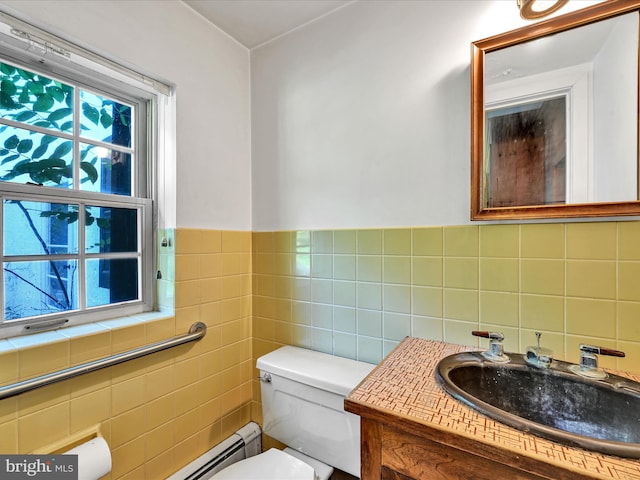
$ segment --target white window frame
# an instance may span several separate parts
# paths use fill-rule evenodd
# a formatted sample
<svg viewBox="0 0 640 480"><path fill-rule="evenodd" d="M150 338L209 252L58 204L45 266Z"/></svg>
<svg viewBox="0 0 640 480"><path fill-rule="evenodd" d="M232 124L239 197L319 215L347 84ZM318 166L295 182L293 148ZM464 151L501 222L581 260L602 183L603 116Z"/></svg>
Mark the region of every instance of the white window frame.
<svg viewBox="0 0 640 480"><path fill-rule="evenodd" d="M156 180L157 157L162 155L157 146L158 141L166 141L161 129L166 121L164 115L169 114L172 89L168 85L96 55L17 19L0 12L0 59L52 78L57 78L64 82L69 80L81 88L130 104L134 102L147 127L136 129L135 145L144 145L143 149L137 149L132 197L49 187L36 187L8 182L0 182L0 198L18 198L42 202L73 203L86 204L95 206L135 208L138 212L139 300L69 312L63 312L24 320L0 321L0 338L59 328L61 320L68 320L63 326L77 325L154 310L156 285L155 274L155 232L157 224ZM91 256L83 254L84 243L79 239L79 254L73 256L80 261ZM0 300L4 300L4 286L0 277ZM4 320L4 301L1 301L2 315ZM80 221L79 231L82 238L83 227ZM78 295L83 299L83 292L81 288ZM3 233L0 227L0 246ZM85 280L79 276L78 280L81 284ZM0 250L4 263L4 251Z"/></svg>

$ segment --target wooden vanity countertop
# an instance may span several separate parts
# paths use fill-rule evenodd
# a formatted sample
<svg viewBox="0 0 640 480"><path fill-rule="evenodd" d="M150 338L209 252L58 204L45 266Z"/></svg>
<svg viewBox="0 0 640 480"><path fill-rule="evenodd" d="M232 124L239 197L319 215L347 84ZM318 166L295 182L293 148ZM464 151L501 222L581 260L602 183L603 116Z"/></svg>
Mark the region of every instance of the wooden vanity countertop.
<svg viewBox="0 0 640 480"><path fill-rule="evenodd" d="M345 398L345 409L362 416L368 416L391 424L395 422L417 428L433 429L491 445L504 451L512 452L515 458L521 456L549 464L553 464L588 477L610 480L640 480L640 460L620 458L565 446L515 429L492 419L468 407L446 394L437 383L434 373L435 368L440 359L459 352L477 350L476 348L417 338L407 337ZM640 382L640 377L624 374L629 378Z"/></svg>

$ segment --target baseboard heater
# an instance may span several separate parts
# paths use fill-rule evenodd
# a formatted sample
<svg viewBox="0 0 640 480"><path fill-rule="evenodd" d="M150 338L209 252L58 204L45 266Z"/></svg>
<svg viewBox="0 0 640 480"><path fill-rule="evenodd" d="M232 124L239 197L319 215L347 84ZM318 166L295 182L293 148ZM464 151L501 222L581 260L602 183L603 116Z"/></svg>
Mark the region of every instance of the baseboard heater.
<svg viewBox="0 0 640 480"><path fill-rule="evenodd" d="M255 422L250 422L232 435L198 458L168 478L167 480L205 480L209 479L216 473L226 467L236 462L257 454L261 453L261 431L259 426Z"/></svg>

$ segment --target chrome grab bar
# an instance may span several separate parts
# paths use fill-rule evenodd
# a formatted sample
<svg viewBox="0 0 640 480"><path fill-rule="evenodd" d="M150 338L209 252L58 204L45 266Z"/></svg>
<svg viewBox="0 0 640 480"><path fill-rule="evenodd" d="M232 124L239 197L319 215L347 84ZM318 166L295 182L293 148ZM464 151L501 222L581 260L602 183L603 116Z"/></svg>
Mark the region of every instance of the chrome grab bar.
<svg viewBox="0 0 640 480"><path fill-rule="evenodd" d="M0 400L11 397L45 386L118 364L200 339L205 336L207 328L203 322L194 322L187 334L158 342L92 361L22 381L0 387Z"/></svg>

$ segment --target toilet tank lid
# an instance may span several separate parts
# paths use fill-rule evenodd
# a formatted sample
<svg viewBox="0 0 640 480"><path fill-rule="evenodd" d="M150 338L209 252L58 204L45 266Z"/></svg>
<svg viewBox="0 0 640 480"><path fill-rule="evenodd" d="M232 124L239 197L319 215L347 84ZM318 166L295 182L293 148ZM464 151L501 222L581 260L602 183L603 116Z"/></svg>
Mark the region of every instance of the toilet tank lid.
<svg viewBox="0 0 640 480"><path fill-rule="evenodd" d="M257 363L257 368L262 371L277 375L328 391L345 396L353 390L373 369L376 365L292 346L285 346L258 358Z"/></svg>

